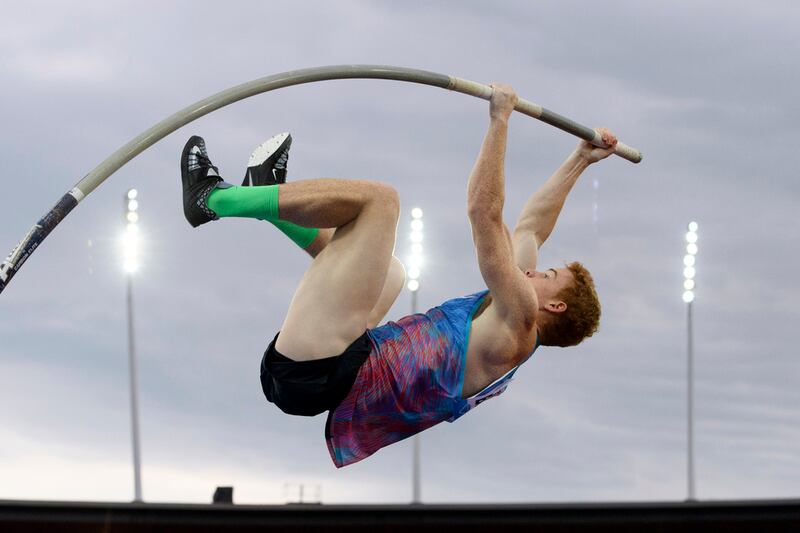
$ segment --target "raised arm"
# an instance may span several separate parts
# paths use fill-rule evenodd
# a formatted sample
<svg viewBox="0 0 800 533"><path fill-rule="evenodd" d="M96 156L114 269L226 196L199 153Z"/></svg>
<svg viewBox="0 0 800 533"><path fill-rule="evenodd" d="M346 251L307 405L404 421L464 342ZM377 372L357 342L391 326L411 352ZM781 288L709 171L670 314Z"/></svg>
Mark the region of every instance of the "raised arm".
<svg viewBox="0 0 800 533"><path fill-rule="evenodd" d="M525 205L514 230L513 240L516 262L521 270L535 270L539 248L546 240L552 232L567 196L582 173L589 165L611 155L618 140L608 129L598 128L608 148L598 148L585 141L581 142L575 150L557 170L531 197Z"/></svg>
<svg viewBox="0 0 800 533"><path fill-rule="evenodd" d="M505 195L504 186L504 163L509 117L517 101L517 96L511 87L503 85L493 85L494 91L490 101L490 124L468 182L468 213L481 274L490 291L499 316L512 330L529 329L533 327L537 305L535 292L515 263L513 246L509 232L502 219Z"/></svg>

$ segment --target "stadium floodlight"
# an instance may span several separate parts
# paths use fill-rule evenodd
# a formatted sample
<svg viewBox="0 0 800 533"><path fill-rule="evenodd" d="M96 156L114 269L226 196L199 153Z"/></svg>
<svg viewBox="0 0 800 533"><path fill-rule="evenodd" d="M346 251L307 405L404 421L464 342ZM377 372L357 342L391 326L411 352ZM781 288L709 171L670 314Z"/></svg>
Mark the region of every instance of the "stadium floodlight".
<svg viewBox="0 0 800 533"><path fill-rule="evenodd" d="M412 314L417 313L417 297L420 284L421 269L423 262L423 233L424 225L422 208L416 207L411 210L411 232L409 238L411 244L410 248L411 252L408 261L407 275L409 279L407 286L411 293L411 308ZM417 504L421 503L421 468L420 437L417 433L413 438L412 461L412 503Z"/></svg>
<svg viewBox="0 0 800 533"><path fill-rule="evenodd" d="M128 339L128 351L130 382L131 408L132 443L134 478L134 502L142 502L141 464L139 425L137 372L134 329L133 290L133 275L139 268L140 233L138 224L139 220L139 208L138 191L130 188L124 196L126 228L122 238L124 253L123 266L126 276L127 331Z"/></svg>
<svg viewBox="0 0 800 533"><path fill-rule="evenodd" d="M698 232L699 226L697 222L693 221L688 224L685 235L686 247L686 254L683 259L683 270L684 278L682 299L687 305L687 484L688 500L695 500L694 448L694 427L693 354L693 324L692 305L695 299L696 278L696 256L698 252Z"/></svg>
<svg viewBox="0 0 800 533"><path fill-rule="evenodd" d="M130 189L125 196L125 212L126 230L122 237L124 258L123 263L123 267L125 272L130 275L136 272L139 267L139 226L138 228L139 217L138 208L139 210L138 191L135 189Z"/></svg>
<svg viewBox="0 0 800 533"><path fill-rule="evenodd" d="M685 239L687 244L686 249L686 254L683 259L684 269L684 291L682 296L684 303L691 304L694 300L695 296L694 292L695 284L694 279L696 275L696 255L698 251L698 223L693 221L688 224L687 231L685 235Z"/></svg>

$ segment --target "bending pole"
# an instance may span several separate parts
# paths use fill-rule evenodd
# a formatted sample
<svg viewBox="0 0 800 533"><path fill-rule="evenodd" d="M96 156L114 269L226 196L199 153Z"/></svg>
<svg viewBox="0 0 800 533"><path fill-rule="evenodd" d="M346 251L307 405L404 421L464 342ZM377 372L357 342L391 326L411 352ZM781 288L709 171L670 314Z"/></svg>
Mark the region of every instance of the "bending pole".
<svg viewBox="0 0 800 533"><path fill-rule="evenodd" d="M291 71L262 78L225 90L191 105L165 119L136 137L108 157L82 179L31 229L0 266L0 294L31 254L73 208L112 174L140 153L179 128L211 112L235 102L258 94L290 86L329 80L348 79L382 79L415 83L434 86L489 100L493 90L488 86L460 78L421 70L381 65L337 65ZM531 102L520 99L514 110L556 127L599 146L603 146L601 138L594 130ZM615 154L636 163L642 160L640 152L619 142Z"/></svg>

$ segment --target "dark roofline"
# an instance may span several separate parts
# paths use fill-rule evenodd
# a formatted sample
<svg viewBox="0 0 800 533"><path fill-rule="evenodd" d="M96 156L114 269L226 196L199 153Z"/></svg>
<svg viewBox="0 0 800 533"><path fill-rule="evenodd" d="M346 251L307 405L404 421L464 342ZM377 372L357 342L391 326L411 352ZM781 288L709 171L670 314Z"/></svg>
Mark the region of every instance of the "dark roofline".
<svg viewBox="0 0 800 533"><path fill-rule="evenodd" d="M780 500L748 500L726 501L511 504L329 505L310 504L260 505L13 501L0 499L0 531L101 531L219 531L364 531L443 532L445 528L457 527L459 533L474 531L487 533L496 527L505 532L517 530L556 531L635 531L654 530L719 532L758 529L765 531L800 531L800 499Z"/></svg>

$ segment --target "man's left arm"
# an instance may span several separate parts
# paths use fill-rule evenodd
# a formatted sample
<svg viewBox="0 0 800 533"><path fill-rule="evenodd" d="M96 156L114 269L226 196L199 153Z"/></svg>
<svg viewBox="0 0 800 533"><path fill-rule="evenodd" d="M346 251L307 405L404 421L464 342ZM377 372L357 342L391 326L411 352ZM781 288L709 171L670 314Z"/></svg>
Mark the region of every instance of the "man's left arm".
<svg viewBox="0 0 800 533"><path fill-rule="evenodd" d="M617 140L609 130L601 128L599 131L608 148L598 148L583 140L576 149L547 181L533 194L524 207L513 232L513 240L516 263L523 271L535 268L538 255L538 248L545 242L552 232L567 196L582 173L591 164L607 157L613 152Z"/></svg>

